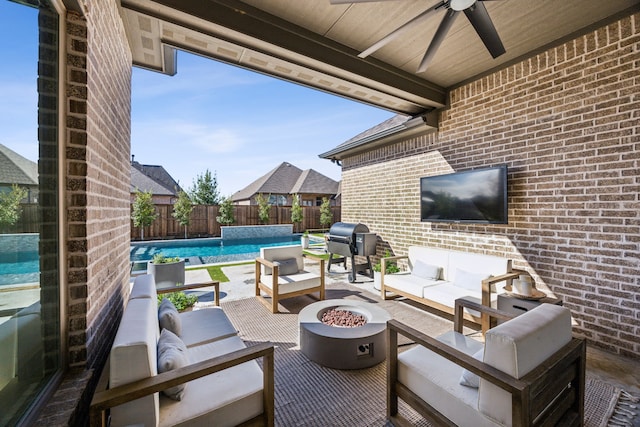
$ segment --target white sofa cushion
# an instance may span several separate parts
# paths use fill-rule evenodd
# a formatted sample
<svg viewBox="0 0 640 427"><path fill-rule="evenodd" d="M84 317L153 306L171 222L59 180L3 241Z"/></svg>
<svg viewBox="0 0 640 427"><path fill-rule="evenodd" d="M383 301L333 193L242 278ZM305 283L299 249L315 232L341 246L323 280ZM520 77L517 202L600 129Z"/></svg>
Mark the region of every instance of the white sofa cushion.
<svg viewBox="0 0 640 427"><path fill-rule="evenodd" d="M402 292L404 292L419 296L423 295L423 290L428 287L444 283L442 280L426 279L413 275L407 272L402 273L388 274L384 274L384 283Z"/></svg>
<svg viewBox="0 0 640 427"><path fill-rule="evenodd" d="M521 378L571 341L571 316L568 308L551 304L542 304L537 307L488 331L485 336L485 345L484 362L516 378ZM481 379L480 384L478 406L479 410L488 417L503 425L511 426L512 420L512 406L510 394L485 380Z"/></svg>
<svg viewBox="0 0 640 427"><path fill-rule="evenodd" d="M189 382L182 401L178 402L161 395L160 426L234 426L257 416L263 412L262 390L263 386L263 372L254 360ZM199 346L188 348L188 357L191 364L226 354L246 347L239 337L235 336L229 338Z"/></svg>
<svg viewBox="0 0 640 427"><path fill-rule="evenodd" d="M208 307L208 308L179 313L183 325L181 338L187 347L192 347L198 345L204 344L233 336L237 334L237 330L220 307Z"/></svg>
<svg viewBox="0 0 640 427"><path fill-rule="evenodd" d="M411 271L411 274L417 277L432 280L439 280L443 269L442 267L434 264L429 264L421 260L416 260Z"/></svg>
<svg viewBox="0 0 640 427"><path fill-rule="evenodd" d="M464 368L460 380L460 384L469 387L478 388L479 386L480 377L476 374ZM473 356L476 360L481 361L483 360L484 348L473 354Z"/></svg>
<svg viewBox="0 0 640 427"><path fill-rule="evenodd" d="M398 355L398 380L405 385L456 424L462 426L476 426L481 427L494 426L497 425L487 418L479 416L477 410L478 389L461 386L459 381L463 368L421 346L417 346ZM449 332L437 338L437 339L469 355L473 354L482 348L482 343L454 332Z"/></svg>
<svg viewBox="0 0 640 427"><path fill-rule="evenodd" d="M464 289L474 291L481 291L482 287L482 281L490 276L486 274L482 273L478 273L472 272L459 268L455 268L455 275L454 273L455 280L451 283L455 286Z"/></svg>
<svg viewBox="0 0 640 427"><path fill-rule="evenodd" d="M110 354L110 379L109 384L111 388L126 384L141 379L157 375L157 352L158 320L156 307L157 302L147 298L129 300L122 317ZM159 408L158 394L157 393L111 408L112 426L119 426L137 424L149 426L155 426L158 420Z"/></svg>
<svg viewBox="0 0 640 427"><path fill-rule="evenodd" d="M447 281L448 251L446 250L421 246L410 246L408 249L408 256L410 269L413 269L417 262L420 261L432 265L436 265L442 267L441 275L440 278Z"/></svg>

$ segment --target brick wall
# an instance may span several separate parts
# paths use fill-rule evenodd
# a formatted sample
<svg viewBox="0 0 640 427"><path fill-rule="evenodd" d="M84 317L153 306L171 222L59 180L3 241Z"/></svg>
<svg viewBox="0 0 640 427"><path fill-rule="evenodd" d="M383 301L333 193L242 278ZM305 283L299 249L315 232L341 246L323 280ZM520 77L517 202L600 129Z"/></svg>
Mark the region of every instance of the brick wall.
<svg viewBox="0 0 640 427"><path fill-rule="evenodd" d="M66 16L66 76L66 140L62 142L66 149L64 189L66 214L65 226L67 257L67 280L63 285L67 291L67 317L68 345L67 364L70 369L38 422L44 425L86 425L88 421L88 408L97 377L105 361L121 316L129 282L130 188L130 127L131 55L116 3L93 0L83 2L90 13L86 15L69 11Z"/></svg>
<svg viewBox="0 0 640 427"><path fill-rule="evenodd" d="M451 91L449 108L440 113L438 131L343 160L343 221L364 223L383 238L378 253L387 245L397 254L404 254L408 245L419 244L506 256L515 260L516 267L527 269L534 277L538 286L562 297L577 322L574 331L601 348L636 359L640 356L640 119L638 59L640 48L640 15L636 14ZM509 165L509 225L462 225L419 222L419 177L499 164Z"/></svg>

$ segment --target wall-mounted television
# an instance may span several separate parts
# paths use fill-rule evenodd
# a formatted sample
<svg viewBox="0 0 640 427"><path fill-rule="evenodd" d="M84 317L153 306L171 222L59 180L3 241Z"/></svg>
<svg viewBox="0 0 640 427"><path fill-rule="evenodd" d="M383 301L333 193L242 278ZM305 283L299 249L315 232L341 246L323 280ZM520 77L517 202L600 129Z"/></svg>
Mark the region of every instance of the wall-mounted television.
<svg viewBox="0 0 640 427"><path fill-rule="evenodd" d="M507 189L507 165L464 171L434 176L422 177L420 182L421 210L421 221L426 222L480 223L501 224L508 224Z"/></svg>

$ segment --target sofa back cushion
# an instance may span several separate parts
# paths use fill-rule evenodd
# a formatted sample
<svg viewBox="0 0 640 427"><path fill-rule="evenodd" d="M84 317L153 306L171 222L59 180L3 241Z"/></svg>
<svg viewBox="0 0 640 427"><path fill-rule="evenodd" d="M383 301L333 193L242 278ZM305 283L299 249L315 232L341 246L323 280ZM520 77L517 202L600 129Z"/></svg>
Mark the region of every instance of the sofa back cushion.
<svg viewBox="0 0 640 427"><path fill-rule="evenodd" d="M425 247L423 246L411 246L408 248L409 266L412 272L419 260L426 265L442 267L440 274L440 278L446 279L449 251L442 249Z"/></svg>
<svg viewBox="0 0 640 427"><path fill-rule="evenodd" d="M111 388L126 384L141 379L157 375L157 351L158 319L156 307L158 301L148 298L130 299L125 309L110 353L110 380L109 384ZM112 408L111 413L112 421L111 425L117 426L137 424L152 427L157 425L159 414L159 399L157 393Z"/></svg>
<svg viewBox="0 0 640 427"><path fill-rule="evenodd" d="M571 341L571 316L568 308L551 304L542 304L537 307L488 331L485 336L485 343L484 362L516 378L521 378ZM510 394L485 380L481 379L479 388L478 407L483 414L502 425L512 426L512 403Z"/></svg>
<svg viewBox="0 0 640 427"><path fill-rule="evenodd" d="M260 257L271 262L285 260L293 258L296 260L298 271L304 271L304 266L303 253L301 245L293 245L287 246L264 247L260 249ZM262 275L272 275L272 269L263 265L262 270Z"/></svg>
<svg viewBox="0 0 640 427"><path fill-rule="evenodd" d="M130 294L129 299L135 299L146 298L151 299L157 302L157 292L156 283L153 275L149 274L143 274L135 278L131 290Z"/></svg>

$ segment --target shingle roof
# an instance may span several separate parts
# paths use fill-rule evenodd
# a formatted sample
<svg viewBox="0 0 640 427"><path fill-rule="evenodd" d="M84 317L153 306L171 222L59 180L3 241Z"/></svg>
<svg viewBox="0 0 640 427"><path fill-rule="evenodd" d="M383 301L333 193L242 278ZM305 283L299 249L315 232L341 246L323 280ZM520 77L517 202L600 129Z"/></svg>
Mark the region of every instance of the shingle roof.
<svg viewBox="0 0 640 427"><path fill-rule="evenodd" d="M136 169L157 183L163 186L173 194L177 194L182 190L178 183L173 178L162 166L156 165L143 165L136 161L132 161L132 169Z"/></svg>
<svg viewBox="0 0 640 427"><path fill-rule="evenodd" d="M246 200L259 193L268 194L283 194L306 193L333 194L337 191L338 183L332 179L325 176L312 169L304 171L287 162L284 162L243 189L233 194L231 198L234 201Z"/></svg>
<svg viewBox="0 0 640 427"><path fill-rule="evenodd" d="M36 185L38 185L38 168L37 163L27 159L0 143L0 184Z"/></svg>
<svg viewBox="0 0 640 427"><path fill-rule="evenodd" d="M137 191L150 192L154 195L165 195L169 196L176 195L176 193L163 185L163 184L146 175L132 164L131 167L131 194Z"/></svg>
<svg viewBox="0 0 640 427"><path fill-rule="evenodd" d="M312 169L309 169L302 172L302 173L297 181L290 191L291 194L335 194L338 192L339 184L338 182Z"/></svg>

